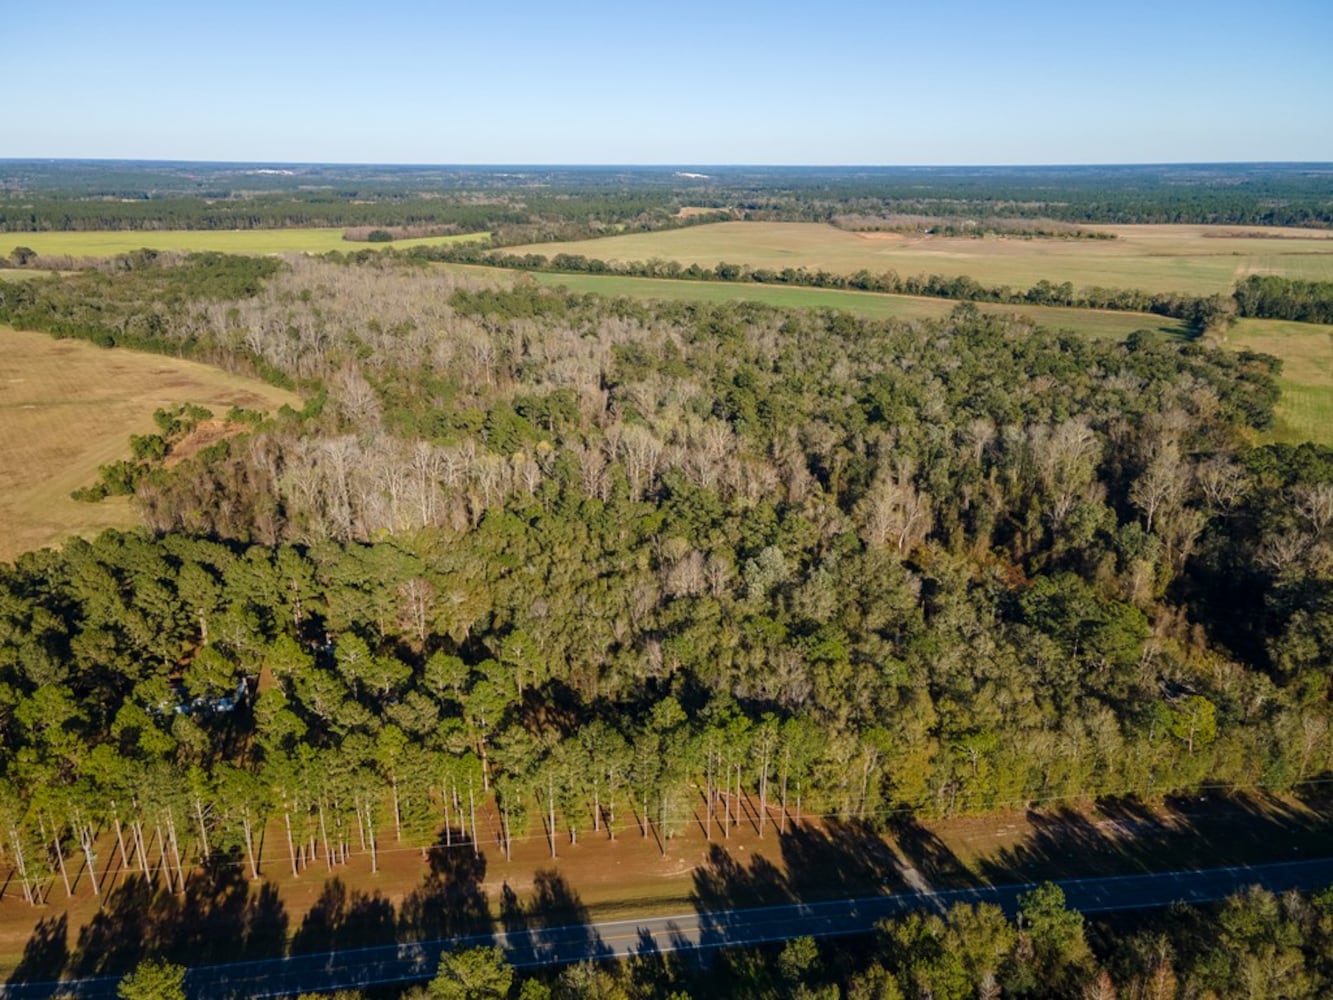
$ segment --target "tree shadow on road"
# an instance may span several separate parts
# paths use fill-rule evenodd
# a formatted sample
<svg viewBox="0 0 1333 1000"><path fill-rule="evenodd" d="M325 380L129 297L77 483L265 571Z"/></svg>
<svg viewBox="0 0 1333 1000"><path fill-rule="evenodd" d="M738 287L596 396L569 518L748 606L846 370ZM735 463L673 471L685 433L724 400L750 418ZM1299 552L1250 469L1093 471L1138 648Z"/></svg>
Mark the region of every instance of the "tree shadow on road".
<svg viewBox="0 0 1333 1000"><path fill-rule="evenodd" d="M536 872L532 894L525 905L518 906L516 897L507 886L501 917L506 932L508 958L516 964L527 965L609 958L612 951L602 941L598 932L590 925L591 917L581 898L557 870L547 869Z"/></svg>
<svg viewBox="0 0 1333 1000"><path fill-rule="evenodd" d="M721 845L715 843L710 846L704 863L697 867L693 877L694 885L691 897L699 916L699 934L698 951L703 952L719 947L727 941L729 928L733 922L731 910L786 904L796 900L786 876L770 861L762 855L753 855L748 864L742 864Z"/></svg>

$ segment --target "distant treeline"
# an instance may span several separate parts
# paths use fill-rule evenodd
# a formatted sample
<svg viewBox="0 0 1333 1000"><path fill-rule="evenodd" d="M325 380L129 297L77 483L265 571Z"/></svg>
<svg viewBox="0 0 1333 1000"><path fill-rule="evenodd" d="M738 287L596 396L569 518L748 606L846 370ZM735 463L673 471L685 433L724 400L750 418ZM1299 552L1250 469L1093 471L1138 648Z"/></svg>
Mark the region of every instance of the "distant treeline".
<svg viewBox="0 0 1333 1000"><path fill-rule="evenodd" d="M487 196L426 196L391 194L351 190L267 194L250 197L215 191L215 197L155 196L145 191L130 197L29 196L8 201L0 197L0 232L216 230L322 227L380 227L449 226L464 232L514 230L516 238L543 239L542 226L557 226L561 239L578 230L597 236L606 227L630 230L672 224L676 210L666 193L647 191L535 193L520 190Z"/></svg>
<svg viewBox="0 0 1333 1000"><path fill-rule="evenodd" d="M1333 323L1333 283L1292 279L1275 276L1252 275L1237 285L1234 295L1239 315L1246 317L1274 318L1317 323Z"/></svg>
<svg viewBox="0 0 1333 1000"><path fill-rule="evenodd" d="M454 225L477 231L552 224L600 226L681 224L681 208L711 208L735 218L830 222L850 216L875 217L914 215L939 219L946 228L958 220L1018 220L1069 223L1173 223L1331 227L1333 219L1326 166L1238 164L1131 167L993 168L861 168L719 167L681 173L672 168L530 167L489 168L298 165L287 168L192 164L0 161L0 232L103 229Z"/></svg>
<svg viewBox="0 0 1333 1000"><path fill-rule="evenodd" d="M1116 234L1103 230L1084 229L1073 224L1044 219L972 218L932 215L852 215L836 216L829 220L832 225L851 232L877 232L916 233L952 237L979 238L994 235L1028 239L1115 240Z"/></svg>

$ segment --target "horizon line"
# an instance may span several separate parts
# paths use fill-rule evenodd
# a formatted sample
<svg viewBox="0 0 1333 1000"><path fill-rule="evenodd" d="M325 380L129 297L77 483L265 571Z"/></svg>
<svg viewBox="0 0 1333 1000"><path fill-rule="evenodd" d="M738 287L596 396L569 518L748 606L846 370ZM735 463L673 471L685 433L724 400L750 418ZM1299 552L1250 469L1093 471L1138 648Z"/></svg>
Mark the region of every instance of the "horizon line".
<svg viewBox="0 0 1333 1000"><path fill-rule="evenodd" d="M1333 160L1208 160L1020 162L920 163L806 163L682 161L678 162L476 161L447 162L249 159L210 159L104 156L0 156L0 164L54 164L61 163L181 165L259 167L391 167L421 169L469 169L480 170L517 169L594 169L683 170L689 168L723 170L761 169L768 170L891 170L1096 168L1117 167L1160 168L1183 167L1333 167Z"/></svg>

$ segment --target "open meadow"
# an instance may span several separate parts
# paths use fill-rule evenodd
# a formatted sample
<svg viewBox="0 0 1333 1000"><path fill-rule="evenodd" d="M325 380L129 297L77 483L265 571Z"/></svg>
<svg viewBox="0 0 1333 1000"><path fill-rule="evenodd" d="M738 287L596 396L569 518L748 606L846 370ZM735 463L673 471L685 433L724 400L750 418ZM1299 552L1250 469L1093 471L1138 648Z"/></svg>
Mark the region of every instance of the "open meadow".
<svg viewBox="0 0 1333 1000"><path fill-rule="evenodd" d="M209 252L250 255L300 253L352 252L369 249L409 249L415 246L432 246L481 238L488 234L462 234L399 240L389 243L354 242L343 239L343 228L290 228L284 229L120 231L0 233L0 256L7 256L14 247L23 246L36 251L38 257L62 257L83 258L112 256L146 248L164 251Z"/></svg>
<svg viewBox="0 0 1333 1000"><path fill-rule="evenodd" d="M1114 240L998 237L970 238L884 232L853 232L818 223L724 222L680 229L563 243L545 243L509 248L511 253L578 254L611 262L661 260L711 267L722 261L772 269L803 267L847 274L864 269L874 273L966 275L985 285L1025 288L1041 280L1072 283L1076 289L1093 286L1202 294L1227 292L1236 281L1251 274L1276 274L1293 278L1333 280L1333 232L1232 226L1165 225L1083 226L1115 236Z"/></svg>
<svg viewBox="0 0 1333 1000"><path fill-rule="evenodd" d="M102 349L89 343L0 327L0 561L10 561L25 551L56 543L71 535L89 535L109 527L128 528L138 522L127 498L109 498L95 505L70 499L70 491L94 483L100 465L130 457L128 435L153 432L152 414L156 409L188 402L204 405L221 418L232 405L273 412L284 404L302 405L297 395L205 364L122 349Z"/></svg>
<svg viewBox="0 0 1333 1000"><path fill-rule="evenodd" d="M561 274L545 272L528 272L540 285L565 288L574 292L673 301L720 302L750 301L781 308L843 310L872 319L937 319L948 315L960 303L938 298L791 286L644 278L611 275ZM1121 339L1138 330L1148 329L1179 337L1186 333L1180 322L1153 314L1058 307L975 303L979 311L1023 315L1050 329L1067 329L1086 335Z"/></svg>
<svg viewBox="0 0 1333 1000"><path fill-rule="evenodd" d="M1277 408L1275 425L1266 437L1272 440L1288 443L1312 441L1333 447L1333 326L1274 320L1245 319L1239 321L1226 337L1227 346L1237 349L1248 349L1274 355L1283 360L1283 372L1279 379L1281 395Z"/></svg>

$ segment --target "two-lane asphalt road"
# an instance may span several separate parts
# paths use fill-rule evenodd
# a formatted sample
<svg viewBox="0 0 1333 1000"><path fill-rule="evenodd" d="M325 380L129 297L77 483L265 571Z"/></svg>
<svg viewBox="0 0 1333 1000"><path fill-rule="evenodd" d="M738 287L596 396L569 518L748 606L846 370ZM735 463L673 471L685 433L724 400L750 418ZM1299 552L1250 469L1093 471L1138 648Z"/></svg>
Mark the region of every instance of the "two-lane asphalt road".
<svg viewBox="0 0 1333 1000"><path fill-rule="evenodd" d="M696 952L810 936L823 937L866 933L881 919L920 909L944 910L956 903L995 903L1013 913L1019 896L1033 887L1032 882L932 892L920 892L592 923L487 935L192 968L186 976L187 993L196 998L274 997L432 978L442 951L478 945L498 944L518 967L677 951ZM1295 862L1058 881L1071 908L1087 913L1153 908L1181 901L1195 904L1217 901L1254 883L1276 891L1319 888L1333 883L1333 858ZM53 983L17 984L0 988L0 1000L35 1000L48 997L115 998L118 979L106 977Z"/></svg>

